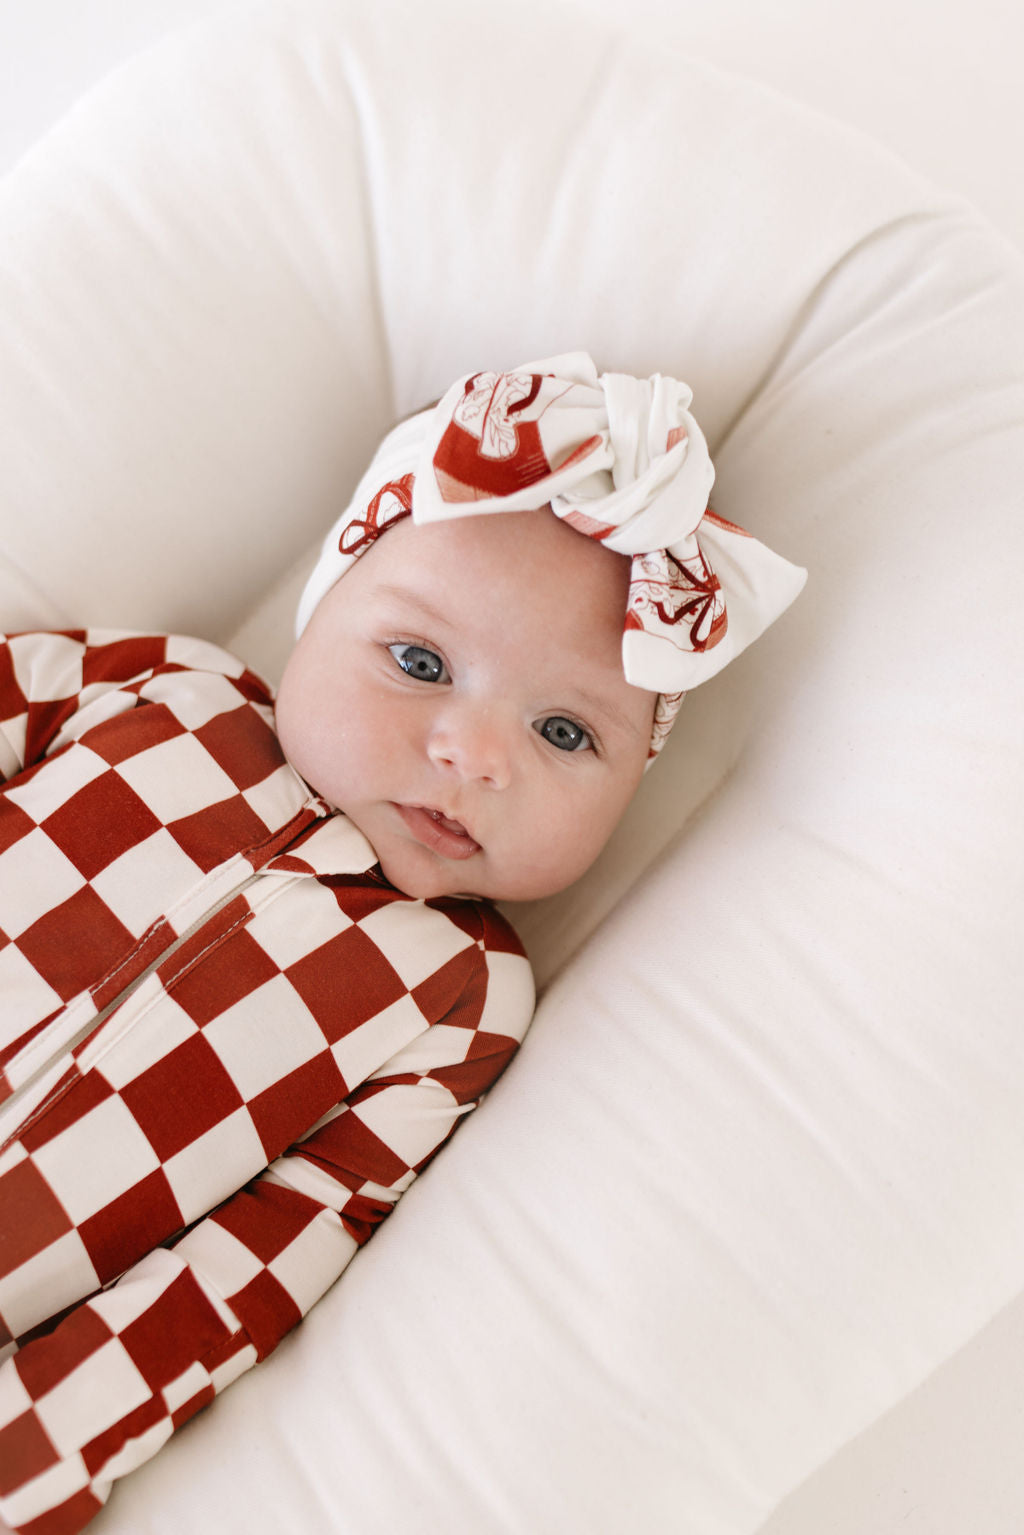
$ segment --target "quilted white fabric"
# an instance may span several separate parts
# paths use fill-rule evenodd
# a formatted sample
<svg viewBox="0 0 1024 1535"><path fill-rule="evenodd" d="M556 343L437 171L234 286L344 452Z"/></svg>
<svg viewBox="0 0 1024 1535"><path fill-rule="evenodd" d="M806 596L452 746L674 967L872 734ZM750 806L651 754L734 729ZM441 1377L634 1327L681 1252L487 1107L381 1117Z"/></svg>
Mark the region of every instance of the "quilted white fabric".
<svg viewBox="0 0 1024 1535"><path fill-rule="evenodd" d="M605 369L686 377L718 471L715 508L811 572L802 599L744 659L686 701L672 738L604 859L576 890L516 914L547 989L526 1047L481 1112L292 1339L119 1490L103 1517L105 1535L175 1535L182 1529L369 1535L753 1534L796 1486L915 1388L1024 1290L1021 752L1024 279L1017 260L977 217L860 138L752 86L531 0L509 12L457 0L314 3L249 7L140 57L89 98L0 187L0 420L3 424L2 625L73 622L192 629L276 673L313 552L385 427L470 370L585 346Z"/></svg>

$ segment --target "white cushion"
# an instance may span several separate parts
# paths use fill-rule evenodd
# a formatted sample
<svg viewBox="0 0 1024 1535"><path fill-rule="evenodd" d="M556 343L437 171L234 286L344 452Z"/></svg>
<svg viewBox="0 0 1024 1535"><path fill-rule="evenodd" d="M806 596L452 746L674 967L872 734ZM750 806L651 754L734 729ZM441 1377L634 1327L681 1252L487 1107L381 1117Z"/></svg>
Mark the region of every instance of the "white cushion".
<svg viewBox="0 0 1024 1535"><path fill-rule="evenodd" d="M316 542L389 421L435 397L458 372L584 346L607 368L685 377L719 469L713 505L811 571L805 595L752 652L685 703L674 736L605 856L576 890L517 915L546 988L525 1050L481 1110L297 1334L115 1493L105 1530L146 1535L193 1529L480 1535L649 1532L748 1535L828 1458L901 1402L1024 1289L1021 710L1022 273L976 216L856 135L664 48L638 44L537 0L501 10L462 0L265 4L184 35L135 61L84 102L0 187L0 420L4 421L1 621L181 627L234 645L275 676L288 647L291 606Z"/></svg>

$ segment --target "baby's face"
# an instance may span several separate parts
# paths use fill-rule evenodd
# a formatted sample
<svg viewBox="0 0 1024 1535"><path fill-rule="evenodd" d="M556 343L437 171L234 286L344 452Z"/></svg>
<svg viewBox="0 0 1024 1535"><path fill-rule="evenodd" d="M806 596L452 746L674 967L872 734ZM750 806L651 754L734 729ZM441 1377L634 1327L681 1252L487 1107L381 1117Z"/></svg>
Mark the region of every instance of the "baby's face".
<svg viewBox="0 0 1024 1535"><path fill-rule="evenodd" d="M373 845L388 880L411 897L468 894L511 900L533 899L563 889L591 866L643 776L656 695L629 685L622 676L621 643L629 561L575 532L543 508L536 511L470 516L419 527L405 520L382 535L322 600L291 656L279 692L276 717L285 753L307 782L355 823Z"/></svg>

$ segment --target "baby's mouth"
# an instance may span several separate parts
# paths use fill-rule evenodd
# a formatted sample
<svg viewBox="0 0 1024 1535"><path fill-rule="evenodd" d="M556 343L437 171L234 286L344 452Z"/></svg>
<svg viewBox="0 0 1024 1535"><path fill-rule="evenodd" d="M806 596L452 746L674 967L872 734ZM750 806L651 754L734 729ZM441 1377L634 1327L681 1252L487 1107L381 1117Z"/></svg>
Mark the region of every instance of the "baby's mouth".
<svg viewBox="0 0 1024 1535"><path fill-rule="evenodd" d="M465 836L469 835L465 827L459 822L446 816L439 809L428 807L420 807L427 810L431 817L439 824L458 835Z"/></svg>
<svg viewBox="0 0 1024 1535"><path fill-rule="evenodd" d="M468 858L480 850L480 845L460 822L449 817L435 807L395 804L396 810L413 837L424 846L444 857L458 860Z"/></svg>

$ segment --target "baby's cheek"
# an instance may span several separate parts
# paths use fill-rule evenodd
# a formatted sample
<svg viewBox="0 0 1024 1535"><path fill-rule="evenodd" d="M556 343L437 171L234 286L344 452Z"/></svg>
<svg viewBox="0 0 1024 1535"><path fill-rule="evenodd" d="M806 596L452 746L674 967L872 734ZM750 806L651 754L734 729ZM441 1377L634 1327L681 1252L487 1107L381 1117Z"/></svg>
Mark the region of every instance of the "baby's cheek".
<svg viewBox="0 0 1024 1535"><path fill-rule="evenodd" d="M617 792L613 795L601 795L591 802L580 796L567 811L564 824L565 834L561 846L563 866L571 869L569 882L582 876L593 864L600 855L619 822L630 797Z"/></svg>
<svg viewBox="0 0 1024 1535"><path fill-rule="evenodd" d="M604 839L596 837L581 824L576 814L565 816L560 826L552 826L546 835L534 840L530 847L523 846L520 862L520 870L523 883L529 889L520 899L537 899L558 893L573 883L590 867L603 845Z"/></svg>

